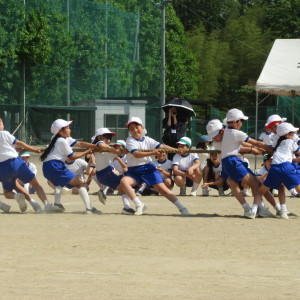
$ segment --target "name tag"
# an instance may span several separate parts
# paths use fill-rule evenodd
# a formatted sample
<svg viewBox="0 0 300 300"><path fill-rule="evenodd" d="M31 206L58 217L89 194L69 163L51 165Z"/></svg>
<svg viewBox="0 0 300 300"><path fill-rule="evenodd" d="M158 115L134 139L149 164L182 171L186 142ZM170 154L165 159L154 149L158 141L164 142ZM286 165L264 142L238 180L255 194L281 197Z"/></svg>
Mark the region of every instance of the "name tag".
<svg viewBox="0 0 300 300"><path fill-rule="evenodd" d="M176 133L176 131L177 130L173 129L172 128L171 133Z"/></svg>

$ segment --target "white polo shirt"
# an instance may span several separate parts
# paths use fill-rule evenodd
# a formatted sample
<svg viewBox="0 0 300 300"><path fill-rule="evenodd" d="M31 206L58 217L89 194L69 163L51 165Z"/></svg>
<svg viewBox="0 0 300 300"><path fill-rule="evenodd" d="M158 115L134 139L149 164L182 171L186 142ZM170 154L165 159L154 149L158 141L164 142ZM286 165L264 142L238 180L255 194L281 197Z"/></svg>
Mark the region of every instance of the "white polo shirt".
<svg viewBox="0 0 300 300"><path fill-rule="evenodd" d="M36 175L37 173L37 169L35 164L31 162L30 161L27 165L30 170Z"/></svg>
<svg viewBox="0 0 300 300"><path fill-rule="evenodd" d="M268 135L266 132L262 132L259 137L258 139L264 142L266 145L271 146L273 144L272 140L272 136L275 134L272 132L271 131Z"/></svg>
<svg viewBox="0 0 300 300"><path fill-rule="evenodd" d="M66 158L69 157L73 155L73 151L69 144L69 143L66 138L60 137L56 140L54 147L45 160L46 163L46 161L55 160L59 160L65 162Z"/></svg>
<svg viewBox="0 0 300 300"><path fill-rule="evenodd" d="M98 171L100 171L104 169L109 166L113 166L112 165L110 157L110 153L108 152L96 152L94 153L95 159L95 163L97 172ZM96 145L101 144L99 143L105 144L104 141L99 141Z"/></svg>
<svg viewBox="0 0 300 300"><path fill-rule="evenodd" d="M0 131L0 163L9 159L18 157L18 154L13 145L16 143L17 139L7 131Z"/></svg>
<svg viewBox="0 0 300 300"><path fill-rule="evenodd" d="M65 139L68 141L68 142L71 148L72 147L77 143L77 140L71 137L69 137Z"/></svg>
<svg viewBox="0 0 300 300"><path fill-rule="evenodd" d="M157 167L160 166L164 171L168 171L168 172L172 170L172 161L171 161L167 159L166 159L162 162L160 162L157 160L152 163ZM165 175L166 174L160 173L161 176L164 181L166 178L170 178Z"/></svg>
<svg viewBox="0 0 300 300"><path fill-rule="evenodd" d="M66 167L76 175L76 177L80 178L83 182L85 182L85 178L84 174L86 169L87 169L88 164L85 160L81 159L76 159L71 163L65 163Z"/></svg>
<svg viewBox="0 0 300 300"><path fill-rule="evenodd" d="M178 166L178 169L182 171L186 171L187 170L193 165L196 160L199 160L197 153L189 153L186 155L182 156L178 153L174 156L172 165L174 166Z"/></svg>
<svg viewBox="0 0 300 300"><path fill-rule="evenodd" d="M128 167L131 167L143 165L148 163L152 161L151 157L147 156L142 158L136 158L131 154L134 152L140 150L150 150L157 149L159 148L161 144L153 139L149 137L145 136L140 140L136 140L133 136L129 136L126 141L126 149L131 153L127 155L127 161Z"/></svg>
<svg viewBox="0 0 300 300"><path fill-rule="evenodd" d="M240 158L241 158L240 153L239 155L240 147L242 142L247 142L249 138L247 134L239 130L234 129L229 126L225 128L223 137L222 141L221 152L221 159L223 159L229 156L236 156Z"/></svg>
<svg viewBox="0 0 300 300"><path fill-rule="evenodd" d="M119 156L115 156L112 161L113 163L113 165L116 171L117 170L121 176L122 174L123 176L124 170L123 172L123 167L121 165L118 160L114 160L114 159ZM126 165L127 163L127 158L126 154L124 154L120 157L119 157Z"/></svg>
<svg viewBox="0 0 300 300"><path fill-rule="evenodd" d="M287 139L282 141L276 150L273 155L273 159L272 164L280 164L286 162L292 162L293 157L295 152L299 151L300 148L299 147L294 141L290 139Z"/></svg>

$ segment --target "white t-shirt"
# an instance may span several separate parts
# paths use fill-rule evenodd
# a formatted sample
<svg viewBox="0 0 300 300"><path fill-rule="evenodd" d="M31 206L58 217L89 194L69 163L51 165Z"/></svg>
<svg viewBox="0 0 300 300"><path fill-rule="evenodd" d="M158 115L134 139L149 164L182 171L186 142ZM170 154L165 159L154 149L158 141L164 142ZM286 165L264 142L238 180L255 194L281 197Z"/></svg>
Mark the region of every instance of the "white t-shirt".
<svg viewBox="0 0 300 300"><path fill-rule="evenodd" d="M117 159L115 160L116 157L117 157L119 156L116 156L115 156L112 161L113 163L113 165L116 171L117 170L121 176L122 174L123 176L124 170L123 172L123 168ZM127 157L125 153L124 155L123 155L120 157L119 158L126 164L127 164Z"/></svg>
<svg viewBox="0 0 300 300"><path fill-rule="evenodd" d="M30 161L27 165L30 170L36 175L37 173L37 169L35 164L31 162Z"/></svg>
<svg viewBox="0 0 300 300"><path fill-rule="evenodd" d="M229 156L236 156L240 158L241 158L240 153L239 155L240 147L242 142L247 142L249 138L247 134L239 130L234 129L229 126L225 128L223 137L222 141L221 154L221 159L222 159Z"/></svg>
<svg viewBox="0 0 300 300"><path fill-rule="evenodd" d="M66 139L71 147L73 147L77 142L77 140L71 137L70 137L66 138Z"/></svg>
<svg viewBox="0 0 300 300"><path fill-rule="evenodd" d="M18 157L18 154L13 145L16 143L17 139L7 131L0 131L0 163L9 159Z"/></svg>
<svg viewBox="0 0 300 300"><path fill-rule="evenodd" d="M279 138L279 135L275 134L273 134L272 139L272 146L274 149L276 145Z"/></svg>
<svg viewBox="0 0 300 300"><path fill-rule="evenodd" d="M157 167L160 166L164 171L168 171L168 172L172 170L172 161L171 161L167 159L166 159L162 162L160 162L157 160L152 163ZM160 172L160 174L163 180L170 177L168 177L164 174Z"/></svg>
<svg viewBox="0 0 300 300"><path fill-rule="evenodd" d="M271 146L273 144L272 140L272 136L275 134L272 132L271 131L268 135L266 132L262 132L259 137L258 139L264 142L266 145Z"/></svg>
<svg viewBox="0 0 300 300"><path fill-rule="evenodd" d="M46 163L46 161L55 160L59 160L65 162L66 158L71 156L73 155L73 151L68 142L65 138L61 137L59 137L56 141L54 147L45 160Z"/></svg>
<svg viewBox="0 0 300 300"><path fill-rule="evenodd" d="M216 174L220 174L222 170L222 165L220 162L217 166L213 165L213 172L216 176Z"/></svg>
<svg viewBox="0 0 300 300"><path fill-rule="evenodd" d="M85 178L84 174L86 169L88 165L88 164L85 160L81 159L77 159L70 163L65 163L66 167L67 168L71 171L79 178L85 182Z"/></svg>
<svg viewBox="0 0 300 300"><path fill-rule="evenodd" d="M127 161L128 167L131 167L143 165L148 163L152 161L151 157L147 156L142 158L136 158L131 154L134 152L140 150L150 150L157 149L159 148L161 144L153 139L149 137L145 136L140 140L136 140L133 136L129 136L126 141L126 149L131 153L127 155Z"/></svg>
<svg viewBox="0 0 300 300"><path fill-rule="evenodd" d="M268 171L264 165L262 168L257 171L258 176L262 176L263 175L268 174Z"/></svg>
<svg viewBox="0 0 300 300"><path fill-rule="evenodd" d="M184 156L179 155L178 153L174 156L172 165L174 166L178 166L178 169L182 171L185 171L189 169L194 163L194 161L199 160L197 153L190 153Z"/></svg>
<svg viewBox="0 0 300 300"><path fill-rule="evenodd" d="M100 171L104 169L109 166L113 166L112 165L110 157L110 153L108 152L96 152L94 153L95 159L95 163L97 172L98 171ZM95 145L98 145L100 143L106 144L102 141L100 141Z"/></svg>
<svg viewBox="0 0 300 300"><path fill-rule="evenodd" d="M294 141L290 139L287 139L282 141L276 150L273 155L273 159L272 164L280 164L286 162L292 162L293 157L295 152L299 151L300 148L299 147Z"/></svg>

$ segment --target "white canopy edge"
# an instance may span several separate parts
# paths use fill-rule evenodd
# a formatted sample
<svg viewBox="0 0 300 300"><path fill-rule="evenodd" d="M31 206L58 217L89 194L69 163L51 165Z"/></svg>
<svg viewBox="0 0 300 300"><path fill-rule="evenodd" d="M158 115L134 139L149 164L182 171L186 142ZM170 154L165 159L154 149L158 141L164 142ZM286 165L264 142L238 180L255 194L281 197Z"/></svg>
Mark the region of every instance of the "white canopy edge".
<svg viewBox="0 0 300 300"><path fill-rule="evenodd" d="M290 97L296 95L300 95L300 39L276 39L270 52L263 69L256 83L256 92L263 93L286 96Z"/></svg>

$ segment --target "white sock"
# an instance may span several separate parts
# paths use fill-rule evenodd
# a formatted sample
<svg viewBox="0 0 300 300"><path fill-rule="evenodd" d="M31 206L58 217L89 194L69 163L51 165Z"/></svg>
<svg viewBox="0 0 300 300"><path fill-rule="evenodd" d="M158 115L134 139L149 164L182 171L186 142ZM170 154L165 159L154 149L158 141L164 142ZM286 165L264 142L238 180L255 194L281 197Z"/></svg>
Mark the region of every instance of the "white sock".
<svg viewBox="0 0 300 300"><path fill-rule="evenodd" d="M56 204L61 204L61 194L62 196L63 187L60 186L56 186L54 190L54 199Z"/></svg>
<svg viewBox="0 0 300 300"><path fill-rule="evenodd" d="M197 191L198 187L199 187L200 183L195 183L194 181L193 186L191 192L193 192Z"/></svg>
<svg viewBox="0 0 300 300"><path fill-rule="evenodd" d="M90 201L88 193L85 187L82 187L78 189L79 194L85 205L87 209L91 209L93 208Z"/></svg>
<svg viewBox="0 0 300 300"><path fill-rule="evenodd" d="M258 208L266 208L265 204L263 200L261 200L261 201L258 206L260 207Z"/></svg>
<svg viewBox="0 0 300 300"><path fill-rule="evenodd" d="M34 206L34 204L37 204L35 200L33 199L32 199L28 202L32 205L30 206Z"/></svg>
<svg viewBox="0 0 300 300"><path fill-rule="evenodd" d="M128 196L126 195L128 194L123 194L122 197L123 204L125 208L130 208L130 200Z"/></svg>
<svg viewBox="0 0 300 300"><path fill-rule="evenodd" d="M253 213L256 213L258 208L258 205L257 204L253 204L252 208L251 209Z"/></svg>
<svg viewBox="0 0 300 300"><path fill-rule="evenodd" d="M132 200L136 206L141 206L142 204L142 202L138 199L140 198L136 197Z"/></svg>
<svg viewBox="0 0 300 300"><path fill-rule="evenodd" d="M183 207L184 209L184 207L178 198L174 203L174 206L175 204L180 211Z"/></svg>
<svg viewBox="0 0 300 300"><path fill-rule="evenodd" d="M146 182L145 184L144 182L141 186L141 187L138 191L142 193L145 189L147 186Z"/></svg>
<svg viewBox="0 0 300 300"><path fill-rule="evenodd" d="M280 211L281 209L280 205L278 202L274 207L276 211Z"/></svg>
<svg viewBox="0 0 300 300"><path fill-rule="evenodd" d="M109 188L109 186L103 186L102 190L105 195L106 195Z"/></svg>
<svg viewBox="0 0 300 300"><path fill-rule="evenodd" d="M247 211L251 209L248 203L247 202L242 205L242 206L244 209L244 211Z"/></svg>
<svg viewBox="0 0 300 300"><path fill-rule="evenodd" d="M25 183L24 186L24 187L29 193L30 184L29 183Z"/></svg>
<svg viewBox="0 0 300 300"><path fill-rule="evenodd" d="M286 211L287 210L286 205L287 204L281 204L281 209L282 211Z"/></svg>

